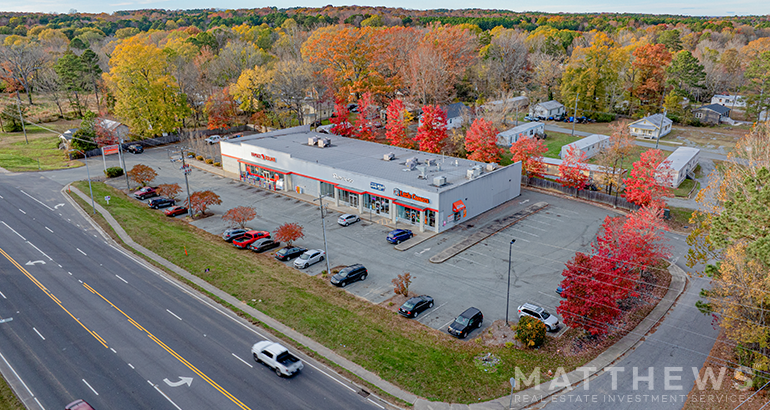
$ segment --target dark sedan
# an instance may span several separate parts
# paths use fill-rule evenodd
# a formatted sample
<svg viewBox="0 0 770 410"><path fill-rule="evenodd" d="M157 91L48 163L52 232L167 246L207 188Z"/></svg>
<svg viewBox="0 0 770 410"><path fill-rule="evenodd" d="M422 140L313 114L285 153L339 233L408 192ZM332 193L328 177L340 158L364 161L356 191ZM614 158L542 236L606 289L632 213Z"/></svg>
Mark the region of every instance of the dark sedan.
<svg viewBox="0 0 770 410"><path fill-rule="evenodd" d="M280 242L274 240L270 238L262 238L252 243L249 247L250 250L257 252L263 252L270 249L280 246Z"/></svg>
<svg viewBox="0 0 770 410"><path fill-rule="evenodd" d="M297 247L288 247L288 246L281 249L275 254L275 258L281 261L285 261L290 260L297 257L307 251L307 248Z"/></svg>
<svg viewBox="0 0 770 410"><path fill-rule="evenodd" d="M162 197L158 197L160 198L155 198L148 201L148 206L153 209L157 209L171 206L175 205L175 200L173 199Z"/></svg>
<svg viewBox="0 0 770 410"><path fill-rule="evenodd" d="M434 306L434 301L432 297L425 295L415 297L411 298L404 303L399 309L398 313L405 317L410 318L417 318L420 313Z"/></svg>

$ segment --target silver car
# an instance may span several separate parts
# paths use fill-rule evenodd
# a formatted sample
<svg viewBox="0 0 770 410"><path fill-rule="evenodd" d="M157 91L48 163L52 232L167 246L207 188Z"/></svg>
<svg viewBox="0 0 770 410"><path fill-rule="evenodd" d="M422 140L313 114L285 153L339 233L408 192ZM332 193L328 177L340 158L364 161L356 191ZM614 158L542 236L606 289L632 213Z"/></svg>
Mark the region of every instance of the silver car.
<svg viewBox="0 0 770 410"><path fill-rule="evenodd" d="M360 219L357 215L349 214L344 214L339 217L337 222L342 226L347 226L353 223L360 221Z"/></svg>
<svg viewBox="0 0 770 410"><path fill-rule="evenodd" d="M521 319L522 316L530 316L544 323L546 326L547 331L554 331L559 329L559 319L555 316L549 313L543 308L533 304L525 303L518 307L518 315Z"/></svg>
<svg viewBox="0 0 770 410"><path fill-rule="evenodd" d="M319 262L324 260L325 254L323 250L313 249L315 250L309 250L305 252L297 258L294 262L294 266L297 268L302 269Z"/></svg>

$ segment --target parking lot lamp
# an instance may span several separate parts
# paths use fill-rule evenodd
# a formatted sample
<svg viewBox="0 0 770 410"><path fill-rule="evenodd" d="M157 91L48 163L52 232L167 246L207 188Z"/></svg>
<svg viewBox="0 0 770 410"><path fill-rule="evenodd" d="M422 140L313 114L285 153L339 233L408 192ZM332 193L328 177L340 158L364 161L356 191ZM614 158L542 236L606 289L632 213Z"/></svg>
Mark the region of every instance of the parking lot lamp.
<svg viewBox="0 0 770 410"><path fill-rule="evenodd" d="M509 246L509 256L508 279L507 293L506 302L506 325L508 325L509 304L510 296L510 287L511 267L512 251L512 247L515 242L515 239L512 239Z"/></svg>
<svg viewBox="0 0 770 410"><path fill-rule="evenodd" d="M83 154L84 156L84 161L86 166L89 185L89 189L92 203L93 214L95 215L95 204L94 200L92 187L91 183L90 172L88 165L88 159L86 154L83 150L73 149Z"/></svg>

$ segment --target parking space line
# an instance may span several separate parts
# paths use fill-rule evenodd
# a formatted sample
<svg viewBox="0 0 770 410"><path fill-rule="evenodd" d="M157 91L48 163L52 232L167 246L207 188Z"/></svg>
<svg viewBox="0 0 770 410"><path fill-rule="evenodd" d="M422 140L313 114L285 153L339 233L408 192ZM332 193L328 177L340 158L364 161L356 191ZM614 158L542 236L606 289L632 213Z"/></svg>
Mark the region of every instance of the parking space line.
<svg viewBox="0 0 770 410"><path fill-rule="evenodd" d="M545 222L540 221L535 218L539 216L540 215L536 215L531 218L528 218L527 221L538 223L550 226L555 226L555 225Z"/></svg>
<svg viewBox="0 0 770 410"><path fill-rule="evenodd" d="M516 228L509 228L512 230L527 234L532 236L540 238L539 237L539 235L533 234L529 232Z"/></svg>
<svg viewBox="0 0 770 410"><path fill-rule="evenodd" d="M451 320L438 328L438 330L444 329L445 328L450 325L450 324L454 322L454 319L451 319Z"/></svg>
<svg viewBox="0 0 770 410"><path fill-rule="evenodd" d="M484 267L488 267L488 265L482 264L467 258L457 255L456 258L465 260L475 265L479 265Z"/></svg>
<svg viewBox="0 0 770 410"><path fill-rule="evenodd" d="M449 301L445 302L434 309L429 311L432 314L439 310L442 307L448 303L448 302ZM428 318L428 315L424 315L423 318L424 320L427 316ZM428 310L424 311L427 312L428 312Z"/></svg>
<svg viewBox="0 0 770 410"><path fill-rule="evenodd" d="M549 230L544 229L528 225L523 223L522 226L525 226L532 229L538 230L544 232L548 232Z"/></svg>

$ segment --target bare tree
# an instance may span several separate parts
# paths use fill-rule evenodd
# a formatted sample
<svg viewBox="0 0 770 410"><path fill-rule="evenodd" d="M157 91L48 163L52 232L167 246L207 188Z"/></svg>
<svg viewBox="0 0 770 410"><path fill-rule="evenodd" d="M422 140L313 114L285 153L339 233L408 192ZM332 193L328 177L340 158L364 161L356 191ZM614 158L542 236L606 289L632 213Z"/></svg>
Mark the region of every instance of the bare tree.
<svg viewBox="0 0 770 410"><path fill-rule="evenodd" d="M605 181L594 181L606 185L607 192L611 194L613 189L619 192L620 183L625 166L631 165L623 163L631 154L636 146L634 142L634 138L629 134L628 121L621 121L610 127L613 131L610 137L608 146L600 151L597 157L596 161L598 165L605 167Z"/></svg>
<svg viewBox="0 0 770 410"><path fill-rule="evenodd" d="M28 97L29 105L33 104L31 97L31 82L34 74L39 70L43 68L46 61L46 55L37 45L29 43L23 44L15 44L7 46L0 46L0 70L18 82L24 89Z"/></svg>
<svg viewBox="0 0 770 410"><path fill-rule="evenodd" d="M552 55L542 52L537 52L529 55L528 59L533 70L532 81L537 87L539 91L535 93L538 101L545 101L553 98L553 91L558 90L557 83L562 75L563 69L562 64L562 57Z"/></svg>
<svg viewBox="0 0 770 410"><path fill-rule="evenodd" d="M304 124L303 111L302 110L304 99L313 83L312 75L312 71L308 63L295 60L286 60L278 63L275 68L273 81L270 85L272 93L276 98L279 106L296 115L300 125Z"/></svg>
<svg viewBox="0 0 770 410"><path fill-rule="evenodd" d="M65 98L61 80L55 70L51 67L46 67L38 71L38 72L34 79L34 83L37 89L49 95L53 100L57 106L61 117L64 117L62 106L62 103Z"/></svg>
<svg viewBox="0 0 770 410"><path fill-rule="evenodd" d="M526 68L528 61L528 48L525 43L526 35L515 30L502 30L493 37L485 55L483 63L486 69L486 79L489 91L503 91L523 89L523 83L526 78L527 72Z"/></svg>

